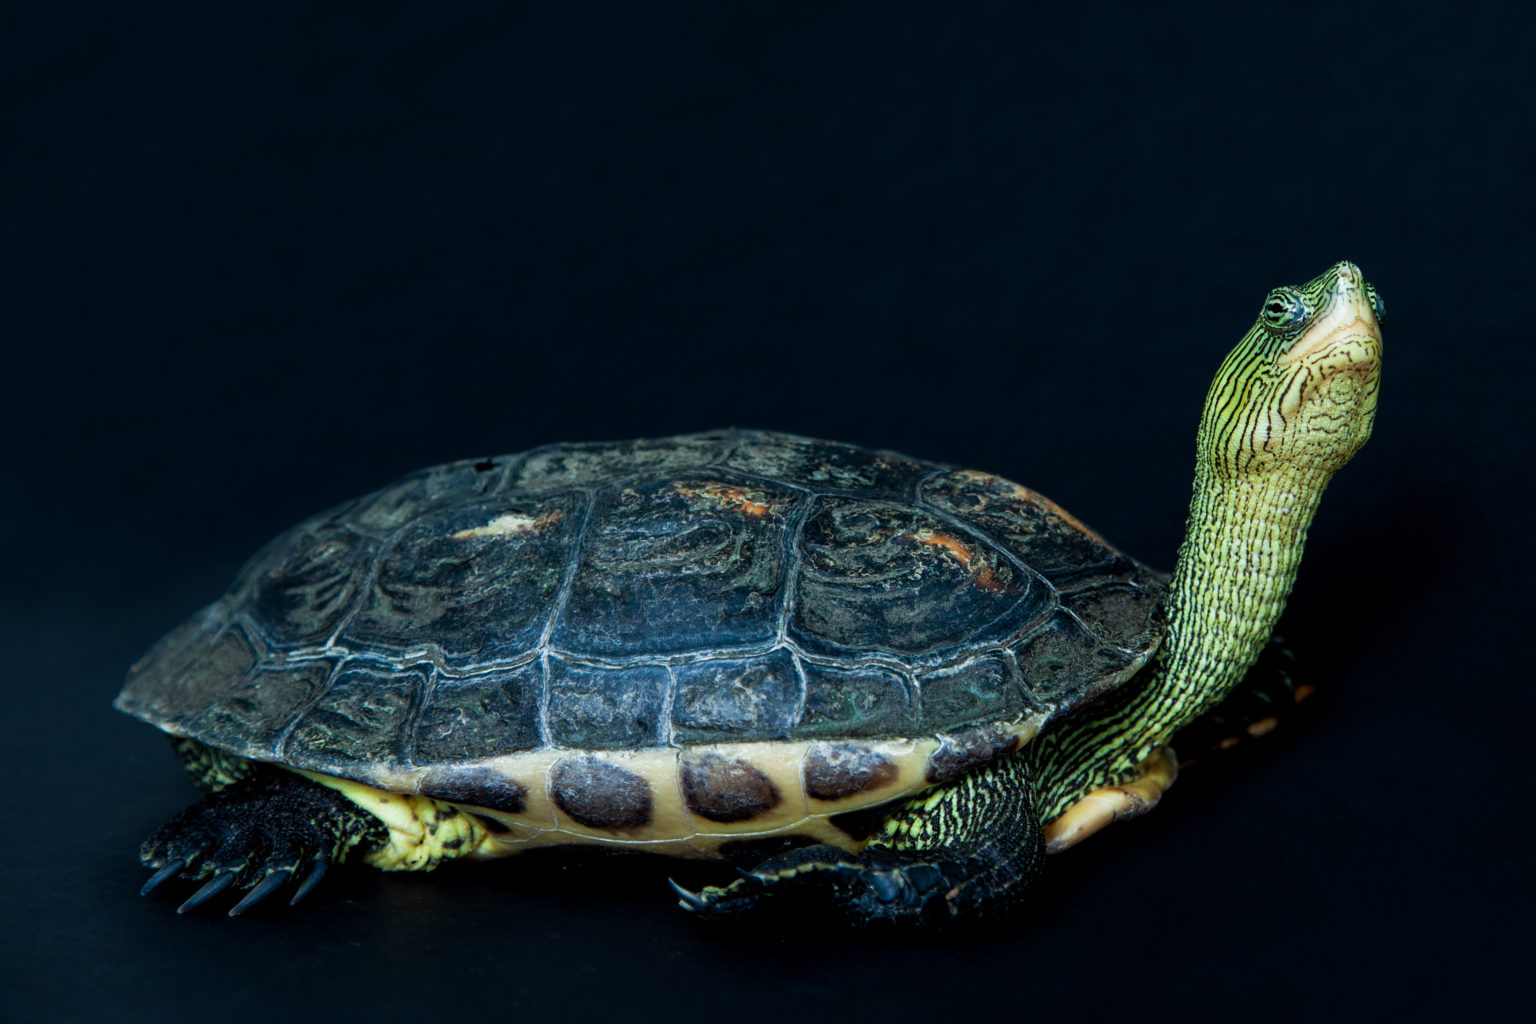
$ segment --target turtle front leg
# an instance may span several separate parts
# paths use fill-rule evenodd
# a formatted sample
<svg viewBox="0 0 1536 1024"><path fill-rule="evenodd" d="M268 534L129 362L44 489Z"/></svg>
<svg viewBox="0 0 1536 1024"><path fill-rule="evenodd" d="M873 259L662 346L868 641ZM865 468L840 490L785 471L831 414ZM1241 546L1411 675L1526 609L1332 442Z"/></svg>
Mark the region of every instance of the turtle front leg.
<svg viewBox="0 0 1536 1024"><path fill-rule="evenodd" d="M335 790L290 772L256 766L238 780L218 789L198 803L177 814L141 846L140 862L156 871L140 892L147 895L172 878L206 882L178 908L182 914L204 904L232 885L248 892L228 913L236 917L303 873L304 879L290 901L295 903L314 888L330 864L342 861L355 847L375 848L387 842L390 834L384 822Z"/></svg>
<svg viewBox="0 0 1536 1024"><path fill-rule="evenodd" d="M826 904L851 925L886 923L901 925L943 924L954 919L1002 911L1019 901L1045 858L1039 825L1023 760L1010 756L906 802L896 809L862 850L853 853L830 845L804 847L771 857L723 888L709 887L696 895L677 887L683 908L718 918L756 909L769 897Z"/></svg>

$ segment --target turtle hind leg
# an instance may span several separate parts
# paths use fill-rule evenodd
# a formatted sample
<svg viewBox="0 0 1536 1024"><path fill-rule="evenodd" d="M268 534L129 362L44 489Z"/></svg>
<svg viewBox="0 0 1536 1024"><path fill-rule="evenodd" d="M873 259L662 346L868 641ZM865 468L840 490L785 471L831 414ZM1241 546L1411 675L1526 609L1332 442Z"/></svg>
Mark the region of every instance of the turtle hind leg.
<svg viewBox="0 0 1536 1024"><path fill-rule="evenodd" d="M756 910L769 900L778 905L820 902L850 925L934 925L1001 912L1019 902L1042 863L1044 852L1024 761L1010 756L900 804L861 852L850 852L829 844L803 847L770 857L724 888L709 887L697 894L678 888L682 907L712 917L725 917Z"/></svg>
<svg viewBox="0 0 1536 1024"><path fill-rule="evenodd" d="M185 737L169 737L178 756L198 787L208 792L216 791L244 779L255 770L255 762Z"/></svg>
<svg viewBox="0 0 1536 1024"><path fill-rule="evenodd" d="M175 816L141 846L140 862L156 871L140 892L147 894L173 878L205 882L180 908L183 913L207 902L232 885L248 893L229 913L236 916L300 876L304 879L293 898L293 903L311 890L328 864L339 862L358 846L378 847L389 839L386 824L337 791L292 773L268 768L255 768Z"/></svg>

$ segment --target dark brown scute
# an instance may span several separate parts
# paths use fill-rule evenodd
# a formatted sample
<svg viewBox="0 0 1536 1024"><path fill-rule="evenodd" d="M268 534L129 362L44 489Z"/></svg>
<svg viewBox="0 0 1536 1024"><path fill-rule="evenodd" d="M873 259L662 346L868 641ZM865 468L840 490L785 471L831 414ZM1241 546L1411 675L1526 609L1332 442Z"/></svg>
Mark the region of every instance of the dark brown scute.
<svg viewBox="0 0 1536 1024"><path fill-rule="evenodd" d="M285 763L323 772L350 762L369 761L386 762L399 757L411 716L431 678L432 665L418 664L398 668L359 659L345 662L330 678L324 690L289 734L283 751Z"/></svg>
<svg viewBox="0 0 1536 1024"><path fill-rule="evenodd" d="M808 795L817 800L835 801L887 785L897 777L898 767L885 755L856 744L833 744L823 743L812 748L804 765L804 783Z"/></svg>
<svg viewBox="0 0 1536 1024"><path fill-rule="evenodd" d="M690 810L711 821L727 823L749 820L776 807L782 801L778 788L766 774L750 764L713 753L684 760L682 776L685 799Z"/></svg>
<svg viewBox="0 0 1536 1024"><path fill-rule="evenodd" d="M907 657L954 646L959 622L965 642L1005 642L1047 611L1055 596L1049 587L1029 585L1027 579L1005 564L1006 557L977 537L962 542L937 515L906 503L833 496L819 498L801 533L804 566L790 623L792 636L805 650L831 655L872 648Z"/></svg>
<svg viewBox="0 0 1536 1024"><path fill-rule="evenodd" d="M1011 731L995 726L979 726L946 735L939 749L930 759L926 775L927 782L941 783L978 768L1018 748L1020 739Z"/></svg>
<svg viewBox="0 0 1536 1024"><path fill-rule="evenodd" d="M509 813L521 813L526 810L527 788L489 769L483 768L440 768L429 772L421 781L418 791L421 795L446 802L467 804Z"/></svg>
<svg viewBox="0 0 1536 1024"><path fill-rule="evenodd" d="M652 820L653 802L649 785L639 775L591 756L565 760L555 767L552 780L554 801L561 810L579 824L594 828L622 830L642 828Z"/></svg>
<svg viewBox="0 0 1536 1024"><path fill-rule="evenodd" d="M800 707L801 682L794 656L786 649L747 659L718 659L675 667L676 687L673 705L674 738L685 745L704 745L709 743L783 739L788 736Z"/></svg>

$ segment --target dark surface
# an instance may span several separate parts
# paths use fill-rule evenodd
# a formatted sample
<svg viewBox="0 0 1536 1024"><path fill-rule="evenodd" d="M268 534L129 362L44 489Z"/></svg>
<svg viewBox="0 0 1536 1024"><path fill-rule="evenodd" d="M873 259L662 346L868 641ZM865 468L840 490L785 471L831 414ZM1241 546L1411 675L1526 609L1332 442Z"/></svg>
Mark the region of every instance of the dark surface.
<svg viewBox="0 0 1536 1024"><path fill-rule="evenodd" d="M50 8L0 18L7 481L1 515L9 789L0 954L9 1017L248 1020L308 1015L350 1020L493 1013L545 1021L592 1010L661 1020L1048 1015L1054 1019L1419 1018L1514 1009L1531 906L1523 790L1530 738L1530 283L1535 275L1532 12L1523 4L1322 9L1273 4L1109 14L1070 4L1049 15L894 16L889 7L729 5L678 16L609 10L245 15ZM222 591L246 557L288 524L426 464L562 440L655 436L737 423L834 438L990 470L1040 489L1149 564L1169 566L1181 533L1200 396L1271 285L1305 281L1341 257L1357 261L1387 301L1385 380L1375 437L1324 500L1285 626L1316 696L1302 719L1249 752L1189 772L1157 811L1062 856L1014 928L906 946L844 936L807 921L739 932L704 928L674 908L663 881L719 882L717 869L562 854L406 876L338 872L299 910L175 916L173 898L138 899L137 844L194 795L154 731L108 708L127 666L165 631Z"/></svg>

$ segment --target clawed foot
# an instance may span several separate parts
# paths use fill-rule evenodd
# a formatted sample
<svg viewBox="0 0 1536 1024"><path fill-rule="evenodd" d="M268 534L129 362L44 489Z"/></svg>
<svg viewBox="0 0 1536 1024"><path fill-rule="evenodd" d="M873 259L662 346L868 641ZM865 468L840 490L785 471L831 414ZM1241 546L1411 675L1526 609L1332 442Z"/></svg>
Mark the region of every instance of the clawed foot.
<svg viewBox="0 0 1536 1024"><path fill-rule="evenodd" d="M147 895L172 878L192 880L208 879L204 885L178 907L178 913L186 913L203 905L232 885L247 892L227 913L232 917L239 916L280 889L295 877L299 869L297 865L267 866L252 870L247 860L226 861L217 856L204 858L193 852L191 864L187 858L178 858L164 863L140 890L140 895ZM311 892L322 878L329 863L325 857L314 857L307 874L289 902L292 906ZM141 857L146 866L155 867L160 859Z"/></svg>
<svg viewBox="0 0 1536 1024"><path fill-rule="evenodd" d="M805 847L767 860L725 887L707 887L696 894L671 882L684 909L712 918L725 918L758 908L769 895L830 904L847 923L859 925L882 923L909 925L942 923L960 914L972 901L966 898L975 869L956 862L912 860L878 848L854 855L831 846Z"/></svg>
<svg viewBox="0 0 1536 1024"><path fill-rule="evenodd" d="M141 846L140 863L157 870L140 891L146 896L173 878L205 883L177 908L183 914L206 904L230 887L245 893L228 912L237 917L297 879L301 879L289 902L296 903L314 889L332 863L369 832L382 832L382 824L367 819L337 792L288 773L267 772L254 776L219 791L174 817Z"/></svg>

